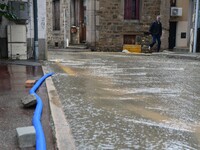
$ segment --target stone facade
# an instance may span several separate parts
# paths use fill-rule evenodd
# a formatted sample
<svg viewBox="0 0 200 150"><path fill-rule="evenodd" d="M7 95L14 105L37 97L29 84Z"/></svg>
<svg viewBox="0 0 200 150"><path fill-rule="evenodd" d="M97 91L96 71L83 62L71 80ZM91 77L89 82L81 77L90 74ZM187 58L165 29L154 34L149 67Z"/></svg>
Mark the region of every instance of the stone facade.
<svg viewBox="0 0 200 150"><path fill-rule="evenodd" d="M161 38L162 43L161 46L162 49L168 49L168 45L169 45L168 41L169 35L169 28L170 12L170 1L168 0L163 0L161 1L160 10L161 20L163 28L163 34Z"/></svg>
<svg viewBox="0 0 200 150"><path fill-rule="evenodd" d="M53 16L52 17L53 11L52 9L53 5L53 4L52 0L47 0L47 33L47 40L48 48L53 48L57 47L59 48L63 48L64 42L64 34L66 30L66 35L70 35L70 9L69 4L70 6L70 0L61 0L60 3L60 21L61 27L60 25L60 30L53 30L53 20L52 22ZM64 11L65 13L65 28L64 25ZM69 36L68 38L70 38Z"/></svg>
<svg viewBox="0 0 200 150"><path fill-rule="evenodd" d="M162 48L167 48L168 46L169 17L170 5L170 0L140 0L140 20L124 20L124 0L114 0L110 1L106 0L89 0L86 3L87 25L86 30L86 42L88 46L95 50L100 51L121 51L124 43L124 35L136 35L136 43L143 45L150 43L150 37L145 36L143 32L147 32L152 21L154 21L157 15L161 15L163 27ZM71 6L70 0L60 0L60 18L61 26L60 31L53 31L52 26L52 0L47 0L47 32L48 48L54 48L56 42L58 47L63 48L64 40L64 33L66 34L66 38L71 39L70 30L71 23L70 4ZM66 11L66 15L65 28L64 26L64 10ZM145 37L149 40L144 40ZM91 32L90 29L94 29Z"/></svg>
<svg viewBox="0 0 200 150"><path fill-rule="evenodd" d="M140 39L144 37L144 32L149 30L149 25L154 19L155 21L156 15L160 15L160 0L144 0L141 2L140 13L140 20L129 20L131 21L124 20L124 1L122 0L114 0L112 1L100 0L99 5L100 7L98 11L97 10L97 15L99 19L100 24L97 26L97 30L99 33L99 37L96 45L98 49L105 51L120 51L122 50L123 42L123 36L126 35L136 35L137 39ZM137 44L143 44L138 41L139 43Z"/></svg>

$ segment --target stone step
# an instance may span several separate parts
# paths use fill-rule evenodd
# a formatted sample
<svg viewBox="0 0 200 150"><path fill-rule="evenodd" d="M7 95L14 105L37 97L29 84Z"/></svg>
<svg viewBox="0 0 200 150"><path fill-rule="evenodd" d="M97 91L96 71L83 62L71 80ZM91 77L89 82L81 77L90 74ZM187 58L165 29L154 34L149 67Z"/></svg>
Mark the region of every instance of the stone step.
<svg viewBox="0 0 200 150"><path fill-rule="evenodd" d="M61 49L57 48L59 49L49 49L49 51L59 51L72 52L90 52L91 50L92 49L88 49L74 48L69 48L63 49L65 48Z"/></svg>
<svg viewBox="0 0 200 150"><path fill-rule="evenodd" d="M85 44L75 44L71 45L71 43L68 47L64 48L52 48L48 50L53 51L59 51L74 52L88 52L92 50L86 47L88 46Z"/></svg>
<svg viewBox="0 0 200 150"><path fill-rule="evenodd" d="M67 49L87 49L87 46L84 44L75 44L71 45L69 45L69 46L65 48Z"/></svg>
<svg viewBox="0 0 200 150"><path fill-rule="evenodd" d="M187 47L174 47L173 50L173 52L179 52L182 53L180 52L187 53L189 52L189 48Z"/></svg>

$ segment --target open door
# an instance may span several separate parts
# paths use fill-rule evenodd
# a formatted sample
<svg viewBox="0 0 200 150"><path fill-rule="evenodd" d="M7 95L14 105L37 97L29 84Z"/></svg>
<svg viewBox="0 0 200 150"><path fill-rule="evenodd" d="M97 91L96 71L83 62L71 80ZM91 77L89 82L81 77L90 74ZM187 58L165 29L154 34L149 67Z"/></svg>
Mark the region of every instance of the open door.
<svg viewBox="0 0 200 150"><path fill-rule="evenodd" d="M76 42L73 42L77 44L81 43L85 43L86 39L86 0L73 0L72 3L72 8L71 6L72 12L71 10L72 14L72 18L71 16L72 22L72 26L79 27L76 29L78 29L75 36L76 36Z"/></svg>

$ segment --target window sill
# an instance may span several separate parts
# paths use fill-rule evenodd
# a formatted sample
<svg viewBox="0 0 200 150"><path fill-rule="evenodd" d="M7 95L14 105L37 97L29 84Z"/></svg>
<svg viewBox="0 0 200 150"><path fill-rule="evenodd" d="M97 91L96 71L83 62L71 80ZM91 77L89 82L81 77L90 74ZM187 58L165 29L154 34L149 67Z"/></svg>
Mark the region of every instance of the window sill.
<svg viewBox="0 0 200 150"><path fill-rule="evenodd" d="M60 34L60 30L53 30L53 34Z"/></svg>
<svg viewBox="0 0 200 150"><path fill-rule="evenodd" d="M140 20L124 20L124 22L131 23L140 23Z"/></svg>

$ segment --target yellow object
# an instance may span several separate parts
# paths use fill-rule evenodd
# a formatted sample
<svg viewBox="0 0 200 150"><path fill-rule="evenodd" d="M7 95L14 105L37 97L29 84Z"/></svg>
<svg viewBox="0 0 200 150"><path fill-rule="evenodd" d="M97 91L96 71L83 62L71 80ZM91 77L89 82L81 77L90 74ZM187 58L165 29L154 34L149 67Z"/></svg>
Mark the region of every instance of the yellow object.
<svg viewBox="0 0 200 150"><path fill-rule="evenodd" d="M129 52L140 53L141 53L141 45L125 44L123 46L123 50L128 50Z"/></svg>
<svg viewBox="0 0 200 150"><path fill-rule="evenodd" d="M76 75L75 71L74 71L70 68L61 64L58 62L55 63L65 72L69 75L71 76L75 76Z"/></svg>

